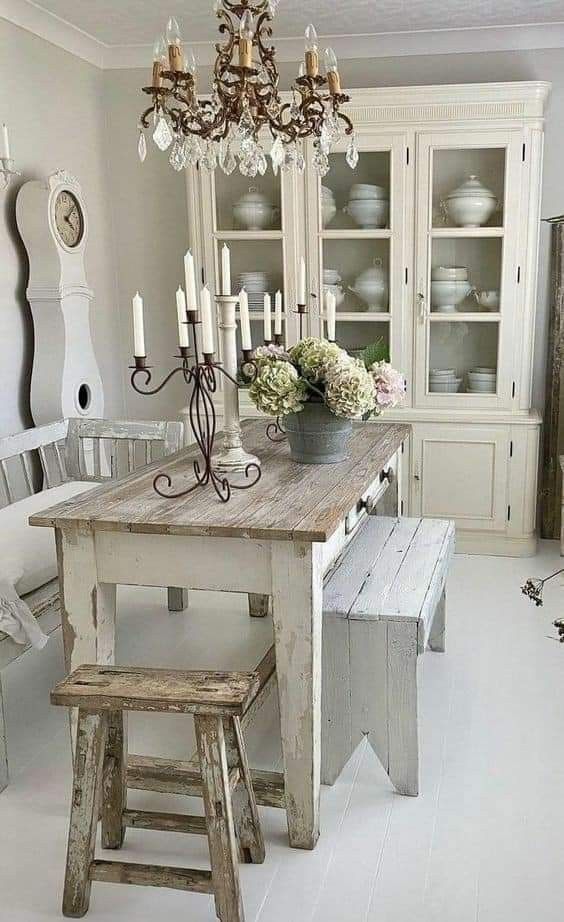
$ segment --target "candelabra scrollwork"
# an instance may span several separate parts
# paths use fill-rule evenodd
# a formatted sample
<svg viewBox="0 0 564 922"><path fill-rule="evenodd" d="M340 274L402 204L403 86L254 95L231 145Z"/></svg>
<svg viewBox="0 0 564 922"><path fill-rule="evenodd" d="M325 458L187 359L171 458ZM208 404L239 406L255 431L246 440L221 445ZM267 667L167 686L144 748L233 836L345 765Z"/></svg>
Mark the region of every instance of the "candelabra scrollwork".
<svg viewBox="0 0 564 922"><path fill-rule="evenodd" d="M135 357L135 364L132 368L131 385L136 392L143 395L153 395L159 392L177 375L182 375L185 384L192 387L189 403L189 419L192 432L202 458L195 458L192 465L195 483L185 489L174 489L172 477L166 472L158 472L153 480L153 488L159 496L169 499L178 499L186 496L199 488L211 485L222 502L228 502L234 490L243 490L254 486L262 476L259 463L250 462L241 473L244 482L234 483L225 474L214 470L212 458L217 426L217 418L213 397L218 387L218 375L222 376L238 387L239 383L220 363L213 361L213 355L204 354L201 361L197 348L195 331L198 320L190 316L188 322L192 330L192 341L195 345L192 357L187 347L180 347L179 364L171 370L158 385L151 387L152 374L151 366L146 365L146 357ZM251 356L247 355L244 360L245 378L251 381L256 374L256 366Z"/></svg>

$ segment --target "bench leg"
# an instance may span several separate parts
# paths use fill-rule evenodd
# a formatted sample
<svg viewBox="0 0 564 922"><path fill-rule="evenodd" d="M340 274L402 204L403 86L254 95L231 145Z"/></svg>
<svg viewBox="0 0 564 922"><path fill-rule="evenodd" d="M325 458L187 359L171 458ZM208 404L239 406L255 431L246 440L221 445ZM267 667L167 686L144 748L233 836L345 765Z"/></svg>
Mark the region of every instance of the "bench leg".
<svg viewBox="0 0 564 922"><path fill-rule="evenodd" d="M123 821L123 812L126 807L127 790L126 781L127 755L127 715L120 711L108 712L108 727L103 770L102 837L102 847L108 849L120 849L124 843L125 828Z"/></svg>
<svg viewBox="0 0 564 922"><path fill-rule="evenodd" d="M446 618L446 588L445 588L437 606L430 633L428 643L431 650L437 652L445 652Z"/></svg>
<svg viewBox="0 0 564 922"><path fill-rule="evenodd" d="M232 793L232 806L236 833L240 847L241 859L244 863L263 863L265 859L265 849L246 751L239 718L226 719L224 721L224 734L225 738L228 768L239 768L241 775L241 780Z"/></svg>
<svg viewBox="0 0 564 922"><path fill-rule="evenodd" d="M170 587L167 589L168 601L168 610L171 612L177 612L186 610L188 607L188 590L180 587Z"/></svg>
<svg viewBox="0 0 564 922"><path fill-rule="evenodd" d="M195 715L195 726L202 780L203 796L206 818L216 910L220 922L244 922L244 913L240 889L238 866L238 852L232 810L223 724L221 717Z"/></svg>
<svg viewBox="0 0 564 922"><path fill-rule="evenodd" d="M88 911L91 891L90 868L94 855L101 791L101 779L106 737L107 721L104 714L79 710L75 756L75 765L63 901L63 916L80 919Z"/></svg>
<svg viewBox="0 0 564 922"><path fill-rule="evenodd" d="M269 613L270 607L270 596L261 594L248 593L248 601L249 617L265 618Z"/></svg>
<svg viewBox="0 0 564 922"><path fill-rule="evenodd" d="M325 616L323 620L322 655L322 724L321 747L321 783L325 785L333 785L351 756L353 750L351 720L351 668L350 657L349 624L346 619Z"/></svg>
<svg viewBox="0 0 564 922"><path fill-rule="evenodd" d="M2 681L0 674L0 792L7 787L9 778L8 769L7 744L7 735L3 702Z"/></svg>
<svg viewBox="0 0 564 922"><path fill-rule="evenodd" d="M417 797L419 791L419 759L418 736L417 695L417 624L413 623L405 624L389 621L387 625L387 686L388 690L387 705L388 740L388 775L398 793Z"/></svg>

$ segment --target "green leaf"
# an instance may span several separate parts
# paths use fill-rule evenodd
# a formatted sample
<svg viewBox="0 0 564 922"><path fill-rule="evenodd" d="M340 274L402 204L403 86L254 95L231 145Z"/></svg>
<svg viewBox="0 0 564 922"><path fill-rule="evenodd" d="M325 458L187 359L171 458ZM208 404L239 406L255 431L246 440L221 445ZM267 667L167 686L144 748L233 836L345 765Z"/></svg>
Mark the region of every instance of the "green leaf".
<svg viewBox="0 0 564 922"><path fill-rule="evenodd" d="M389 350L386 344L384 343L383 338L380 338L373 343L366 346L363 350L361 356L366 368L369 368L376 362L384 361L389 362Z"/></svg>

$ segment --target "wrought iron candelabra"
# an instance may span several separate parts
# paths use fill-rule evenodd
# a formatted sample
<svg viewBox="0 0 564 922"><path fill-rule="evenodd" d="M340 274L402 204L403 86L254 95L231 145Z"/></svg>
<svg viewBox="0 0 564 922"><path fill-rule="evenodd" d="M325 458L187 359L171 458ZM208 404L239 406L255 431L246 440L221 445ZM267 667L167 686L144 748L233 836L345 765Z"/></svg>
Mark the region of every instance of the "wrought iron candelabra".
<svg viewBox="0 0 564 922"><path fill-rule="evenodd" d="M136 392L143 395L153 395L161 391L174 376L181 375L186 385L192 388L189 403L189 422L201 456L193 461L193 470L196 482L186 489L175 490L169 473L158 473L153 480L153 489L162 497L176 499L186 496L199 488L211 485L222 502L229 501L233 490L247 489L255 485L261 477L260 459L246 453L242 447L238 407L237 360L235 342L235 308L237 297L223 296L217 298L221 313L220 328L226 334L224 338L223 363L216 361L213 353L200 353L197 345L196 329L200 321L197 311L187 311L187 322L191 330L194 353L190 354L189 347L180 347L177 358L180 363L168 373L157 386L151 388L152 372L145 356L135 356L130 382ZM219 375L224 379L225 425L222 451L215 459L213 453L217 422L213 397L217 390ZM257 372L251 353L244 353L243 361L246 376L250 381ZM238 473L244 477L245 482L236 483L229 480L228 473Z"/></svg>

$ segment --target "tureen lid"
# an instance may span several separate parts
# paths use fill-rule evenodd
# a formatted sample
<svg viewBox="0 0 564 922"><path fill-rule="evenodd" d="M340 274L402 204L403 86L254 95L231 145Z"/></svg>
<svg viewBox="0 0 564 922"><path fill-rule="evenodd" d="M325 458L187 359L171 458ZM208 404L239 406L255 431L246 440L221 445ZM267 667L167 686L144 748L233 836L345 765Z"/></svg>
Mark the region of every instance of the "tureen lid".
<svg viewBox="0 0 564 922"><path fill-rule="evenodd" d="M461 196L466 197L473 196L488 197L494 199L496 198L495 194L489 189L482 184L477 176L472 174L459 186L446 197L450 199Z"/></svg>
<svg viewBox="0 0 564 922"><path fill-rule="evenodd" d="M247 192L241 196L241 197L236 204L246 203L245 204L251 203L266 204L270 204L270 203L264 194L259 191L255 186L251 186Z"/></svg>
<svg viewBox="0 0 564 922"><path fill-rule="evenodd" d="M358 282L375 281L380 281L383 276L383 263L381 258L375 258L372 266L367 268L360 273L356 280L356 285Z"/></svg>

